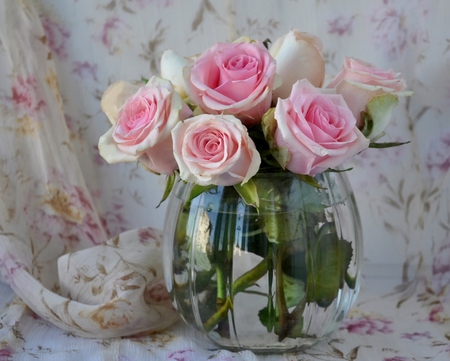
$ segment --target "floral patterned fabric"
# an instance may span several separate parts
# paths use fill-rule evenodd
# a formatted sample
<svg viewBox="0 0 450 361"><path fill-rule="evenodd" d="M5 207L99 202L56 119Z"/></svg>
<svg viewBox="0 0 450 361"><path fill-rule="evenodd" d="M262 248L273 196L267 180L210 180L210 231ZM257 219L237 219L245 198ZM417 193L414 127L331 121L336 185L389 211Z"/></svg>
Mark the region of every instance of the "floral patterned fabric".
<svg viewBox="0 0 450 361"><path fill-rule="evenodd" d="M245 1L175 0L0 0L0 270L5 283L0 285L0 360L160 360L382 360L386 361L445 360L450 359L450 135L450 31L447 25L450 3L434 0L374 0L357 2L322 0ZM216 349L179 323L169 327L177 319L162 287L160 233L164 223L165 204L156 209L164 189L164 178L147 173L136 164L107 165L98 154L98 139L110 126L100 107L100 96L110 83L120 80L132 81L158 73L161 53L170 47L185 55L197 54L219 40L231 40L242 35L274 39L288 31L292 26L319 36L324 44L327 73L335 76L346 54L401 72L415 96L401 99L385 141L412 141L406 146L380 151L370 149L355 158L349 174L360 209L365 243L365 279L358 302L339 329L329 340L297 354L258 356L249 352L235 353ZM166 330L130 336L134 332ZM80 336L116 338L89 339Z"/></svg>

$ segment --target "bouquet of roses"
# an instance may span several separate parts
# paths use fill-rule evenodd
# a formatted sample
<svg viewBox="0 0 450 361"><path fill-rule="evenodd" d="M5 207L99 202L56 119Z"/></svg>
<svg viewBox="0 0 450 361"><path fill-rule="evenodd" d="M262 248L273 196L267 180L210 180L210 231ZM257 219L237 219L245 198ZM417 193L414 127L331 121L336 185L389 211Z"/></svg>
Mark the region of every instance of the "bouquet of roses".
<svg viewBox="0 0 450 361"><path fill-rule="evenodd" d="M99 153L110 163L139 161L148 171L169 176L163 200L171 193L176 177L194 186L180 213L175 234L178 280L189 274L206 305L197 308L202 324L207 333L214 329L223 334L229 334L228 314L238 312L233 298L241 293L257 294L268 300L256 314L267 331L276 333L280 341L287 337L305 337L302 315L308 303L325 309L332 304L346 283L350 289L355 289L355 279L348 271L354 252L354 239L345 240L332 214L333 204L322 203L323 185L318 180L324 172L337 171L343 162L370 147L390 147L401 143L379 143L389 122L400 95L410 95L400 74L379 69L370 64L354 58L346 58L342 71L325 87L325 68L321 41L315 36L294 29L270 45L244 37L230 43L218 43L198 56L184 57L171 50L164 51L161 61L161 75L145 80L145 84L115 83L106 90L102 99L102 107L113 126L99 141ZM240 275L233 274L234 247L247 251L261 258L257 266ZM200 194L215 208L225 207L226 211L212 215L211 210L199 211L191 204ZM242 209L242 199L247 207L256 209L244 232L238 208ZM288 191L284 191L282 182L266 178L262 182L256 175L277 174L295 175L286 181ZM191 245L195 237L207 254L201 256L192 264L186 255L198 254L199 248ZM268 292L252 288L267 275ZM186 283L180 282L174 289L182 296L187 294ZM290 201L299 205L295 210L285 205ZM192 300L188 299L179 309L187 308ZM298 179L308 187L294 186ZM217 202L214 198L220 191L222 198ZM272 292L272 283L276 283L276 293ZM226 225L217 225L221 219Z"/></svg>
<svg viewBox="0 0 450 361"><path fill-rule="evenodd" d="M152 77L143 85L120 82L111 85L105 92L101 101L102 107L113 126L99 141L99 152L108 163L139 161L148 171L172 176L176 171L182 180L202 185L244 185L265 165L274 163L272 157L281 168L302 175L313 176L340 164L369 147L391 146L395 144L376 142L384 133L400 95L404 95L405 81L391 70L386 71L354 58L346 58L341 72L324 89L325 69L321 41L316 37L294 29L274 42L269 49L260 41L243 37L231 43L218 43L200 55L189 58L183 57L171 50L164 51L161 61L161 75ZM248 130L263 130L269 151L258 149Z"/></svg>

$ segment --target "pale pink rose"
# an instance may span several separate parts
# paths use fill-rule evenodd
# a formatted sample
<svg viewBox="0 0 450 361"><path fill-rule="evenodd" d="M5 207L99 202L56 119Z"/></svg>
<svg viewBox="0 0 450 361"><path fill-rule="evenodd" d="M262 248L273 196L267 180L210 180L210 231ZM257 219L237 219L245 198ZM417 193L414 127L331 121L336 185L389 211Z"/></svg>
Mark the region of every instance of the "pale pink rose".
<svg viewBox="0 0 450 361"><path fill-rule="evenodd" d="M315 175L328 169L336 167L345 161L368 147L369 142L356 127L356 121L341 95L337 94L323 93L312 85L308 80L304 79L294 84L290 97L286 99L279 99L275 109L274 117L276 121L276 129L272 135L277 147L287 149L289 155L282 166L291 171L298 174Z"/></svg>
<svg viewBox="0 0 450 361"><path fill-rule="evenodd" d="M304 32L301 32L296 29L292 29L289 33L277 39L270 48L270 54L275 58L277 65L277 73L281 76L282 82L281 86L275 89L273 93L273 100L275 101L279 98L287 98L291 91L293 84L302 79L307 78L311 84L317 87L321 87L323 83L325 75L325 63L322 56L322 42L318 37Z"/></svg>
<svg viewBox="0 0 450 361"><path fill-rule="evenodd" d="M192 63L183 68L183 73L187 94L191 102L200 107L203 112L213 114L231 114L239 118L247 127L259 123L262 116L270 107L275 80L276 63L268 51L260 41L250 42L243 41L238 43L218 43L206 51Z"/></svg>
<svg viewBox="0 0 450 361"><path fill-rule="evenodd" d="M245 183L258 172L261 159L253 141L249 136L246 128L236 117L229 115L217 115L203 114L178 123L172 131L174 154L178 164L181 179L201 185L213 185L227 186Z"/></svg>
<svg viewBox="0 0 450 361"><path fill-rule="evenodd" d="M358 83L385 88L385 91L395 91L399 92L407 88L404 79L400 78L401 73L394 73L393 70L385 70L378 68L371 64L355 58L346 57L343 67L340 72L328 86L329 87L337 87L342 80L349 80Z"/></svg>
<svg viewBox="0 0 450 361"><path fill-rule="evenodd" d="M357 126L361 128L363 125L363 120L361 116L361 112L368 112L367 104L373 99L388 94L395 96L402 95L411 95L407 92L401 92L406 88L406 84L400 73L395 73L391 70L383 70L358 59L347 57L340 72L326 88L335 88L338 94L342 94L348 106L351 110L357 121ZM374 138L383 132L391 120L392 112L395 105L391 104L378 113L378 119L374 119L375 123L369 138Z"/></svg>
<svg viewBox="0 0 450 361"><path fill-rule="evenodd" d="M146 85L142 87L123 82L112 84L105 92L102 99L102 108L113 125L111 129L99 139L99 151L102 157L109 163L138 161L145 167L154 173L171 174L178 167L172 152L172 140L170 133L173 128L180 120L190 116L190 110L182 101L180 96L175 92L171 83L163 78L152 77Z"/></svg>

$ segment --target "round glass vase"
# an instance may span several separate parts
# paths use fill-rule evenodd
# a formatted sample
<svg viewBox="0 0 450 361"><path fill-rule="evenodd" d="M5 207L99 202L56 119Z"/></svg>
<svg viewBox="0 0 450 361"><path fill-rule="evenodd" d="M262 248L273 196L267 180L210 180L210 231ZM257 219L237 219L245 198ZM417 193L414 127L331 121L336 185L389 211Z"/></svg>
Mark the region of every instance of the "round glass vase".
<svg viewBox="0 0 450 361"><path fill-rule="evenodd" d="M174 305L183 320L221 348L237 351L248 350L258 353L273 353L291 351L311 346L333 332L349 311L359 292L360 278L360 265L363 257L361 227L356 204L347 176L340 172L325 172L315 177L320 187L307 184L296 174L285 172L281 173L259 173L251 179L260 204L248 205L234 186L201 187L180 181L175 184L167 210L164 234L165 279Z"/></svg>

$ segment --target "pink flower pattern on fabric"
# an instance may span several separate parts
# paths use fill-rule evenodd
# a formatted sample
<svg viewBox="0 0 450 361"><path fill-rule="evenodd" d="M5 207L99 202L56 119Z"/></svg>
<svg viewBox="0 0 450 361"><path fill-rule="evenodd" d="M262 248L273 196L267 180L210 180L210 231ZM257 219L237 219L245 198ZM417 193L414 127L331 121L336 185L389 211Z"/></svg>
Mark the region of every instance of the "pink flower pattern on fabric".
<svg viewBox="0 0 450 361"><path fill-rule="evenodd" d="M354 16L348 17L341 15L340 15L336 17L331 19L328 19L328 33L331 34L336 34L340 36L347 35L351 35L353 31Z"/></svg>
<svg viewBox="0 0 450 361"><path fill-rule="evenodd" d="M130 26L126 24L123 20L116 16L111 16L106 19L100 30L93 35L93 39L100 41L107 49L109 54L112 55L120 51L119 44L116 42L121 42L123 38L121 32L127 29L129 30Z"/></svg>
<svg viewBox="0 0 450 361"><path fill-rule="evenodd" d="M344 324L340 328L340 330L346 330L350 333L353 333L361 335L373 335L379 332L379 333L388 334L393 333L391 326L393 322L390 320L380 318L362 317L357 319L351 319L344 321Z"/></svg>
<svg viewBox="0 0 450 361"><path fill-rule="evenodd" d="M25 78L19 75L14 80L12 88L12 100L14 105L16 109L21 110L31 115L34 115L45 106L45 102L38 93L37 79L33 76L29 76Z"/></svg>
<svg viewBox="0 0 450 361"><path fill-rule="evenodd" d="M67 48L67 42L70 37L70 32L66 29L59 23L56 22L49 17L43 15L41 18L42 23L47 39L48 44L53 53L60 59L63 60L67 59L68 55Z"/></svg>
<svg viewBox="0 0 450 361"><path fill-rule="evenodd" d="M438 179L440 178L450 171L450 129L446 129L440 131L438 135L430 142L428 152L425 163L427 169L429 174L433 178Z"/></svg>
<svg viewBox="0 0 450 361"><path fill-rule="evenodd" d="M93 80L98 81L97 77L98 65L85 61L86 62L75 61L73 64L73 68L72 73L73 73L79 76L80 78L88 80Z"/></svg>
<svg viewBox="0 0 450 361"><path fill-rule="evenodd" d="M420 38L422 31L420 27L420 20L424 18L429 13L428 5L425 1L417 0L410 1L407 5L401 2L393 0L383 0L381 6L374 11L370 18L371 21L375 26L372 37L375 45L383 50L388 60L396 60L404 53L405 49L409 42L415 44Z"/></svg>

